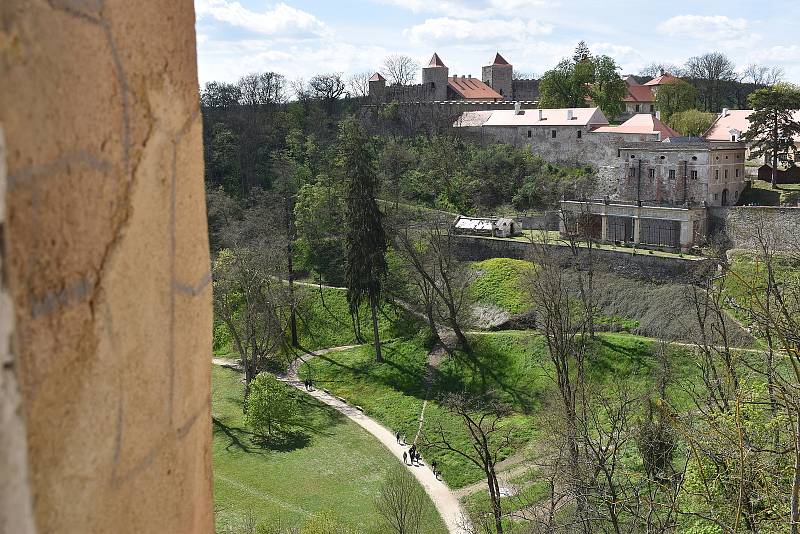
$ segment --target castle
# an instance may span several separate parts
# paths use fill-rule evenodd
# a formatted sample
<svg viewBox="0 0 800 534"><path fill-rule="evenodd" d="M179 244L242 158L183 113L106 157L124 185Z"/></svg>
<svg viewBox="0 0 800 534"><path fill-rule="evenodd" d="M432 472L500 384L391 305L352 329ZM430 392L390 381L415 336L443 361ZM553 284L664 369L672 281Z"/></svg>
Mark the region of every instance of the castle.
<svg viewBox="0 0 800 534"><path fill-rule="evenodd" d="M481 80L470 75L449 75L449 69L435 52L427 66L423 67L421 75L422 83L413 85L387 85L387 81L378 71L369 79L369 99L374 103L397 101L402 103L419 102L443 102L450 101L469 102L485 104L496 103L496 107L507 108L510 101L525 102L535 102L538 98L538 79L514 79L512 66L498 52L491 64L482 67Z"/></svg>

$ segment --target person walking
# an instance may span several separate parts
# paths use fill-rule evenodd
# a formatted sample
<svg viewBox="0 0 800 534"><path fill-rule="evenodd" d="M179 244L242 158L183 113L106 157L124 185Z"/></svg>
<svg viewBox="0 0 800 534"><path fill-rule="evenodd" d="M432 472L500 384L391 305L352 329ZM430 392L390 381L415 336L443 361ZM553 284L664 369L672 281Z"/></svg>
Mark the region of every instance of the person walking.
<svg viewBox="0 0 800 534"><path fill-rule="evenodd" d="M403 461L404 465L407 465L407 453L405 450L403 453Z"/></svg>
<svg viewBox="0 0 800 534"><path fill-rule="evenodd" d="M401 435L400 431L397 431L396 434L396 440L398 444L400 443L400 439Z"/></svg>

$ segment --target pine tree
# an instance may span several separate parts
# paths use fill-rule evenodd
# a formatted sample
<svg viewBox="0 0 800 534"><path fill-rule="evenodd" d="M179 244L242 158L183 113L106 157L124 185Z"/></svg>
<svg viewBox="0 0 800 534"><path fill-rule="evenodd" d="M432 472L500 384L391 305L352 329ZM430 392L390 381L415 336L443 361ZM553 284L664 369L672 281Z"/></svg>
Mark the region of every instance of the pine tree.
<svg viewBox="0 0 800 534"><path fill-rule="evenodd" d="M741 141L750 144L751 157L771 156L772 162L772 171L771 184L775 187L778 157L779 153L789 153L794 151L794 137L800 135L800 124L793 118L794 110L800 109L800 90L794 86L787 84L778 84L771 88L758 89L747 98L754 111L748 118L750 124L748 130L742 134Z"/></svg>
<svg viewBox="0 0 800 534"><path fill-rule="evenodd" d="M346 259L345 272L348 302L351 315L357 317L359 306L366 298L371 310L376 361L382 361L378 328L377 310L381 292L381 283L386 271L385 254L388 242L382 224L382 216L376 201L377 177L374 168L374 157L366 135L361 126L353 119L347 119L341 123L339 131L337 166L345 177L347 198L345 240Z"/></svg>

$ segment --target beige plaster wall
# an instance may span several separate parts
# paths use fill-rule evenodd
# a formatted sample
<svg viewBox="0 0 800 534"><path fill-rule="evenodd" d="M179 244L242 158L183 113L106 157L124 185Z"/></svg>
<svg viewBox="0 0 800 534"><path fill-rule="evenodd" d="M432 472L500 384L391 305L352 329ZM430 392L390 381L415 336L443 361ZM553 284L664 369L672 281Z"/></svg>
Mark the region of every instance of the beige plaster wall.
<svg viewBox="0 0 800 534"><path fill-rule="evenodd" d="M210 405L211 290L204 200L201 125L199 116L193 5L191 0L4 0L0 4L0 125L5 132L8 171L3 250L3 265L16 321L12 344L27 433L28 475L38 533L150 532L211 532Z"/></svg>

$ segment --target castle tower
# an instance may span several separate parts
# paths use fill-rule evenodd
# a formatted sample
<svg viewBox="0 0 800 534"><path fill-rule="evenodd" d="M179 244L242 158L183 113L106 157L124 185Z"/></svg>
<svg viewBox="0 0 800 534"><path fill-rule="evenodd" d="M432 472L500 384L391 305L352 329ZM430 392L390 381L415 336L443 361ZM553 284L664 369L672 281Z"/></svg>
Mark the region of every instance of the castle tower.
<svg viewBox="0 0 800 534"><path fill-rule="evenodd" d="M380 73L376 72L368 79L368 91L370 100L376 101L380 101L384 99L386 86L386 80Z"/></svg>
<svg viewBox="0 0 800 534"><path fill-rule="evenodd" d="M509 100L513 99L513 91L512 87L513 73L513 66L506 61L498 52L496 55L492 64L482 68L482 81L502 95L504 100Z"/></svg>
<svg viewBox="0 0 800 534"><path fill-rule="evenodd" d="M422 69L422 83L433 90L433 100L438 101L443 101L447 100L447 93L449 70L436 53L434 53L428 65Z"/></svg>

